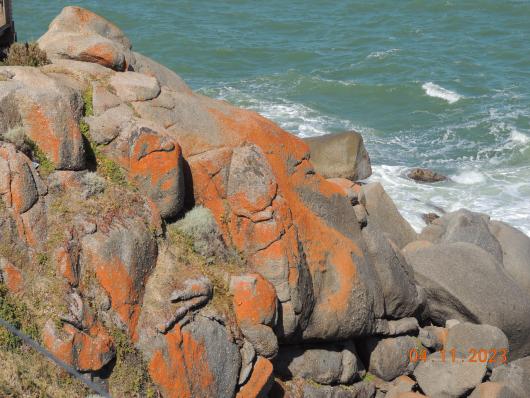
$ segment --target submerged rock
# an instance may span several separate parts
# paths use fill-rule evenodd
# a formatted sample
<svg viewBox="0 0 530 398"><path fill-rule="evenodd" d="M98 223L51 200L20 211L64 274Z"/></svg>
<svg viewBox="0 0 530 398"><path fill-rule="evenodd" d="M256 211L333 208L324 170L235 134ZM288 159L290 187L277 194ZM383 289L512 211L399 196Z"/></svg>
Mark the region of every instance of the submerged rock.
<svg viewBox="0 0 530 398"><path fill-rule="evenodd" d="M430 183L434 182L438 182L447 180L447 177L436 172L428 169L419 168L415 168L408 172L407 176L411 179L420 182Z"/></svg>

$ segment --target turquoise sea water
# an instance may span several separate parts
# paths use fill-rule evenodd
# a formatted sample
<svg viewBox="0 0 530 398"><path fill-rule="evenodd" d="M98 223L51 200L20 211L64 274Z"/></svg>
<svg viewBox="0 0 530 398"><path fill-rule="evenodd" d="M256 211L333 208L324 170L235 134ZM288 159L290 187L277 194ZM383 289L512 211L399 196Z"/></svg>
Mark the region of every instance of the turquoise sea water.
<svg viewBox="0 0 530 398"><path fill-rule="evenodd" d="M530 25L530 1L466 0L440 1L394 1L299 0L237 1L122 0L106 1L13 0L19 40L37 39L64 5L77 4L102 14L120 26L132 40L134 48L175 70L195 89L210 96L226 99L237 105L254 109L296 134L310 136L354 128L363 133L375 170L372 180L381 180L406 217L417 229L423 226L420 215L436 206L449 211L464 207L489 213L492 217L510 222L530 234ZM450 175L453 181L432 185L420 185L403 178L407 169L415 166L429 167Z"/></svg>

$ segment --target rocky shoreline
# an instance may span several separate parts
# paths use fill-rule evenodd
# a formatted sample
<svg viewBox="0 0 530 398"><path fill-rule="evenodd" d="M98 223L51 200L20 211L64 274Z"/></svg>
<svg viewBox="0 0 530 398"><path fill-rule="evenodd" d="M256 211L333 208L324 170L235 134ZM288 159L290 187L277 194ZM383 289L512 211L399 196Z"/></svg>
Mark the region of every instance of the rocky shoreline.
<svg viewBox="0 0 530 398"><path fill-rule="evenodd" d="M216 397L408 398L413 397L527 397L530 383L530 238L507 224L464 209L435 218L419 235L410 227L379 183L360 184L356 181L371 175L370 161L359 134L352 132L302 141L256 113L194 93L175 73L138 53L120 29L102 17L79 7L66 7L37 42L52 63L40 67L0 66L0 265L2 280L2 308L10 308L11 321L28 331L52 353L110 391L113 396ZM37 387L55 396L87 395L82 386L60 381L60 374L53 373L48 384ZM7 366L0 374L7 393L26 388L28 384ZM1 360L14 362L22 347L0 333Z"/></svg>

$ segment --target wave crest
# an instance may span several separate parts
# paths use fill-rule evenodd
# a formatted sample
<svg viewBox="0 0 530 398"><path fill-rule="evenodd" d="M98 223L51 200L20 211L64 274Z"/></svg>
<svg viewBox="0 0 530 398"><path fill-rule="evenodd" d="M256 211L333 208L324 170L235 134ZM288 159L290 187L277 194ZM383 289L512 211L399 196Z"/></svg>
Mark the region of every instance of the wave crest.
<svg viewBox="0 0 530 398"><path fill-rule="evenodd" d="M463 97L457 93L450 90L444 88L432 82L427 82L422 85L423 89L428 96L442 99L446 101L451 104L456 102Z"/></svg>

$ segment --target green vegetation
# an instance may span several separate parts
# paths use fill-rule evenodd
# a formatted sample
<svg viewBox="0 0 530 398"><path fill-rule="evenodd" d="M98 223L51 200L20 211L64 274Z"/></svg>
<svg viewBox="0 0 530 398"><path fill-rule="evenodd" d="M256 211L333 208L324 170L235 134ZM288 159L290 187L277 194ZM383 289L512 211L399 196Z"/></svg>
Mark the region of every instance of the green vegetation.
<svg viewBox="0 0 530 398"><path fill-rule="evenodd" d="M35 340L39 340L39 333L38 328L34 323L31 315L28 309L23 302L10 295L7 288L4 284L0 284L0 317L18 329L29 335ZM22 343L20 339L4 328L0 327L0 348L3 349L13 350L19 347Z"/></svg>
<svg viewBox="0 0 530 398"><path fill-rule="evenodd" d="M374 382L376 378L377 377L369 372L365 372L367 373L363 376L362 380L368 382Z"/></svg>
<svg viewBox="0 0 530 398"><path fill-rule="evenodd" d="M101 150L101 146L94 142L94 141L90 135L90 128L87 122L82 119L79 124L80 130L83 136L84 136L89 147L91 160L95 167L97 172L107 180L114 184L124 187L131 187L122 168L114 161L108 158ZM92 88L89 88L84 92L82 97L84 102L84 115L85 117L93 115L93 97Z"/></svg>
<svg viewBox="0 0 530 398"><path fill-rule="evenodd" d="M54 171L55 171L55 167L52 161L48 159L46 155L38 146L38 145L28 138L26 138L27 143L31 149L32 155L33 160L39 163L39 172L42 176L46 177Z"/></svg>
<svg viewBox="0 0 530 398"><path fill-rule="evenodd" d="M232 297L229 288L230 275L238 275L245 272L245 268L244 264L240 259L235 257L227 259L215 259L207 258L197 252L195 245L194 237L184 233L179 227L179 223L168 225L168 240L174 253L178 259L179 264L182 264L187 270L192 269L197 271L201 274L207 276L213 286L213 296L208 305L220 312L226 314L230 321L233 314L233 308Z"/></svg>
<svg viewBox="0 0 530 398"><path fill-rule="evenodd" d="M156 396L157 390L148 373L147 365L138 351L124 332L114 327L111 332L116 348L116 362L109 379L110 390L112 395L118 397L145 397L150 398Z"/></svg>
<svg viewBox="0 0 530 398"><path fill-rule="evenodd" d="M6 58L0 63L0 65L9 66L24 66L39 67L50 63L45 52L39 48L37 42L25 43L13 43L8 50Z"/></svg>
<svg viewBox="0 0 530 398"><path fill-rule="evenodd" d="M85 90L82 96L83 101L84 105L84 108L83 112L84 116L92 116L94 115L93 108L93 91L92 86L89 86L89 88Z"/></svg>
<svg viewBox="0 0 530 398"><path fill-rule="evenodd" d="M5 133L0 133L0 139L13 144L17 149L30 157L39 164L39 171L42 176L46 176L52 173L56 169L53 163L39 147L34 141L27 137L26 132L22 126L18 126L7 130Z"/></svg>

